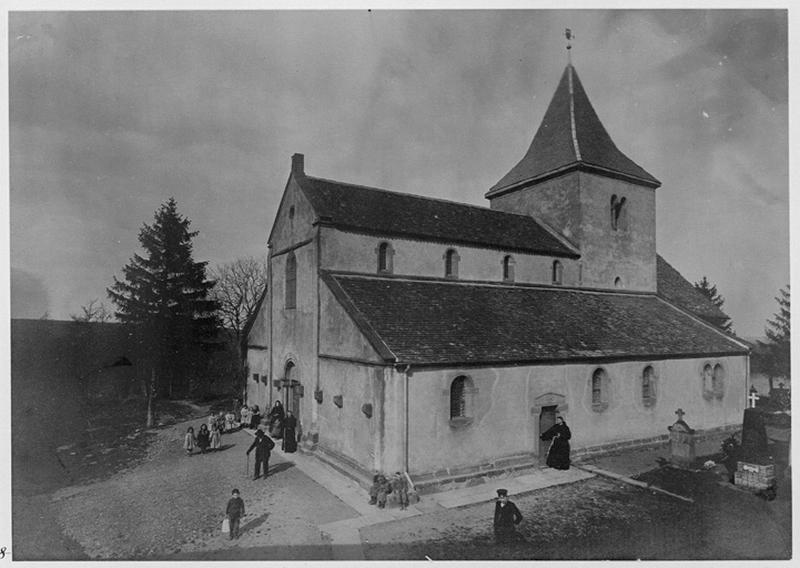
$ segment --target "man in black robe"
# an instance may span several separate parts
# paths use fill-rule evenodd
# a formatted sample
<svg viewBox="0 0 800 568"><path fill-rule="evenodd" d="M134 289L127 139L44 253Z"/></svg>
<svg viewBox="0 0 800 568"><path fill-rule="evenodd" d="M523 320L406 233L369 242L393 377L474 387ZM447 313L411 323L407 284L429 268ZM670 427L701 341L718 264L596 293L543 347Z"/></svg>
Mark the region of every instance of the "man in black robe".
<svg viewBox="0 0 800 568"><path fill-rule="evenodd" d="M495 543L502 544L520 540L520 536L516 531L516 526L521 522L523 518L519 510L514 503L508 499L508 491L505 489L497 489L498 498L495 505L494 524Z"/></svg>
<svg viewBox="0 0 800 568"><path fill-rule="evenodd" d="M284 452L291 453L295 452L297 448L296 430L297 426L297 420L294 416L292 411L290 410L286 412L286 417L283 424L283 434L282 449Z"/></svg>
<svg viewBox="0 0 800 568"><path fill-rule="evenodd" d="M552 468L565 470L569 469L570 463L570 446L571 432L562 416L556 417L556 423L539 437L544 441L553 440L547 454L546 464Z"/></svg>
<svg viewBox="0 0 800 568"><path fill-rule="evenodd" d="M259 478L262 465L264 470L264 478L267 478L269 466L269 459L271 452L275 445L273 440L262 431L260 427L256 432L255 438L252 444L246 453L249 455L252 450L256 449L255 462L254 480Z"/></svg>

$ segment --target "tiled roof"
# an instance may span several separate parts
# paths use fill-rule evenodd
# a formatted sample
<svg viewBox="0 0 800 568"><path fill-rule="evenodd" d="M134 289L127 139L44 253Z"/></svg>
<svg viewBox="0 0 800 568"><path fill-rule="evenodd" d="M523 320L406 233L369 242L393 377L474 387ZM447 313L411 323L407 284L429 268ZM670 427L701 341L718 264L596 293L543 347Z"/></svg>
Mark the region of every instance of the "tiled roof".
<svg viewBox="0 0 800 568"><path fill-rule="evenodd" d="M669 301L704 319L716 323L728 319L727 315L718 307L710 301L701 293L673 267L659 255L657 255L657 293Z"/></svg>
<svg viewBox="0 0 800 568"><path fill-rule="evenodd" d="M578 251L564 242L530 216L503 212L481 207L349 184L297 174L296 179L319 217L321 223L347 229L366 231L391 236L439 240L444 242L493 247L564 257L579 257Z"/></svg>
<svg viewBox="0 0 800 568"><path fill-rule="evenodd" d="M633 357L652 358L746 353L746 349L719 332L678 310L654 294L629 294L522 285L510 286L327 273L322 278L379 352L399 363L436 365L487 363L560 362L572 360Z"/></svg>
<svg viewBox="0 0 800 568"><path fill-rule="evenodd" d="M592 106L573 67L568 64L543 119L525 156L498 182L490 189L486 196L491 196L520 183L549 177L555 173L575 168L583 168L621 177L652 187L659 187L661 183L619 150L605 129Z"/></svg>

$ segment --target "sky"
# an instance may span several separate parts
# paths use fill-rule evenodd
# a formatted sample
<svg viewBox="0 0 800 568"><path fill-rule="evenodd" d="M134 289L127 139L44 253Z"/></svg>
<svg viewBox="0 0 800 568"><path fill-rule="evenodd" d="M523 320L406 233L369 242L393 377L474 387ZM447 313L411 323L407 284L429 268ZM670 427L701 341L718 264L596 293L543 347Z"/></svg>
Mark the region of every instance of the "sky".
<svg viewBox="0 0 800 568"><path fill-rule="evenodd" d="M265 257L268 236L295 152L303 153L308 175L486 206L485 192L524 156L567 63L564 28L574 31L572 62L598 115L619 149L663 183L657 191L657 251L692 283L705 276L718 287L737 334L758 337L778 307L774 298L789 281L789 162L787 16L786 11L684 11L496 10L394 11L364 9L339 11L10 12L8 22L11 317L67 319L95 298L112 307L105 290L139 248L138 231L171 196L197 232L193 255L211 267L248 256Z"/></svg>

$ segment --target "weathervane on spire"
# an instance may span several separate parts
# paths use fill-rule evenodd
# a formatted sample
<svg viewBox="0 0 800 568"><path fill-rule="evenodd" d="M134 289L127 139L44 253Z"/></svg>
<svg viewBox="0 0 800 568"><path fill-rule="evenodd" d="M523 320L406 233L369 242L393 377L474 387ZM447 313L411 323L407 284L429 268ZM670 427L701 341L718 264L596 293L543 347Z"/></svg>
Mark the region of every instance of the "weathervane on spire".
<svg viewBox="0 0 800 568"><path fill-rule="evenodd" d="M565 36L567 40L567 46L566 48L568 52L568 60L571 65L571 47L572 49L571 41L575 36L572 32L570 28L566 28L565 31Z"/></svg>

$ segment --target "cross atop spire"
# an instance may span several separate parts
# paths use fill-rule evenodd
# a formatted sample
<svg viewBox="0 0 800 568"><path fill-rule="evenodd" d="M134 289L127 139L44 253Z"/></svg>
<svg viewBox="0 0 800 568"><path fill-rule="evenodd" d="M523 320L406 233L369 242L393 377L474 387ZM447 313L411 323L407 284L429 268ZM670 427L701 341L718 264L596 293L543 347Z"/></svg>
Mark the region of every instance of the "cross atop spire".
<svg viewBox="0 0 800 568"><path fill-rule="evenodd" d="M571 50L572 46L571 41L575 37L570 28L565 28L565 35L567 42L566 48L568 53L568 62L571 66Z"/></svg>

